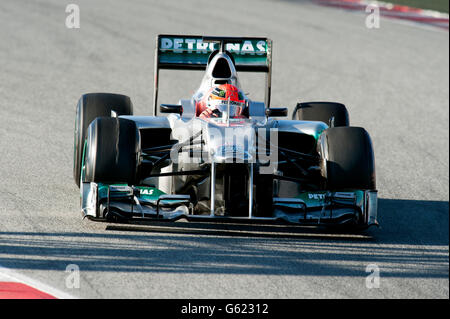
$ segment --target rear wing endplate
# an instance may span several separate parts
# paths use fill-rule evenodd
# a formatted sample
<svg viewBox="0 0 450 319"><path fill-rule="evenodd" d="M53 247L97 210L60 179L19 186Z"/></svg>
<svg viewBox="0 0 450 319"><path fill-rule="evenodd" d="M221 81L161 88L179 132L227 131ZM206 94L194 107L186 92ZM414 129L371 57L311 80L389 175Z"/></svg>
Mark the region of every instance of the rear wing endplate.
<svg viewBox="0 0 450 319"><path fill-rule="evenodd" d="M225 50L230 52L235 62L236 71L251 72L260 72L265 73L266 82L265 93L265 104L267 109L270 104L272 56L272 40L264 37L221 37L186 35L173 35L159 34L156 40L154 75L154 115L156 116L158 112L157 104L158 100L159 74L159 70L163 69L182 70L205 70L211 53L216 50Z"/></svg>

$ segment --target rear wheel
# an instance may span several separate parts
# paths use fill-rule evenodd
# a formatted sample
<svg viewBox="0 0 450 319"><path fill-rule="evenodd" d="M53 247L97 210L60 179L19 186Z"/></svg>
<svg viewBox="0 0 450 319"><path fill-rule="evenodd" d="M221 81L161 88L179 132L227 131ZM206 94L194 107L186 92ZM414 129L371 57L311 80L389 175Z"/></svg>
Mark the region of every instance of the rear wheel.
<svg viewBox="0 0 450 319"><path fill-rule="evenodd" d="M81 165L83 153L84 143L87 136L87 130L91 122L96 118L102 116L111 116L112 111L119 115L133 115L133 109L131 101L129 97L124 95L107 93L88 93L90 94L85 94L79 99L76 110L76 116L74 138L74 157L73 174L76 184L80 186Z"/></svg>
<svg viewBox="0 0 450 319"><path fill-rule="evenodd" d="M304 103L298 103L294 111L293 116L293 120L321 121L327 124L327 125L336 127L343 126L349 126L349 117L348 112L344 104L333 102L306 102Z"/></svg>

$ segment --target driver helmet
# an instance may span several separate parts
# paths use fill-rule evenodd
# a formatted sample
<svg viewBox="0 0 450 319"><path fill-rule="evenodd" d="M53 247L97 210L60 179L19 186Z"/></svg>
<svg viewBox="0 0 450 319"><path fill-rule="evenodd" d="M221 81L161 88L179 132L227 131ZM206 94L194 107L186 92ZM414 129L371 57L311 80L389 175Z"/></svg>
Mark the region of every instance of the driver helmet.
<svg viewBox="0 0 450 319"><path fill-rule="evenodd" d="M202 104L203 108L201 111L200 117L222 117L227 116L229 111L229 118L242 118L244 109L246 105L246 101L245 96L237 87L231 84L222 84L212 88L209 92L205 97Z"/></svg>

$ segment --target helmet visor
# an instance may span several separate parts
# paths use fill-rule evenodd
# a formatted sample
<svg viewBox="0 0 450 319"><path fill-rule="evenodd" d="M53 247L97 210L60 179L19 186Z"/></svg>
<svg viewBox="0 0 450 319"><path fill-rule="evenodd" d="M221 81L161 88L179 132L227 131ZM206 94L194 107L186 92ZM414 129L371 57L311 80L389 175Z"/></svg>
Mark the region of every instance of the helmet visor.
<svg viewBox="0 0 450 319"><path fill-rule="evenodd" d="M210 100L209 103L209 107L214 110L218 110L220 112L219 117L225 118L229 117L230 118L237 118L241 117L243 109L244 109L245 103L244 101L219 100Z"/></svg>

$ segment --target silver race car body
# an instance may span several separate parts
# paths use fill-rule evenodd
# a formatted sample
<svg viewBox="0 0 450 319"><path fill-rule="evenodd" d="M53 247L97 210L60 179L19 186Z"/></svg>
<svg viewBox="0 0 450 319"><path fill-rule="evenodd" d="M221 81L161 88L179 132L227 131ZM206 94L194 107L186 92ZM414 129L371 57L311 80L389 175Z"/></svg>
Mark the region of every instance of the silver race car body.
<svg viewBox="0 0 450 319"><path fill-rule="evenodd" d="M82 214L93 219L118 221L133 218L149 220L203 220L270 223L279 222L303 225L352 225L362 228L377 224L377 192L374 185L331 183L331 169L337 177L331 156L331 132L334 128L334 116L327 121L298 119L303 104L298 105L292 119L281 119L287 115L287 109L270 107L272 41L265 38L237 38L161 35L157 39L155 63L155 85L154 116L123 115L111 109L108 120L122 130L124 123L131 125L136 132L132 137L135 144L130 156L135 158L130 177L114 179L114 171L120 171L119 158L123 153L117 139L115 147L115 162L106 168L108 178L94 177L100 169L97 162L102 155L98 146L101 130L93 128L94 119L79 147L82 151L79 176ZM200 118L195 107L210 88L225 83L241 87L238 76L239 72L261 72L266 75L265 102L252 101L246 97L246 118L231 117L231 103L215 118ZM177 105L157 104L159 69L181 69L203 70L205 75L193 97L180 100ZM373 167L368 178L375 179Z"/></svg>

